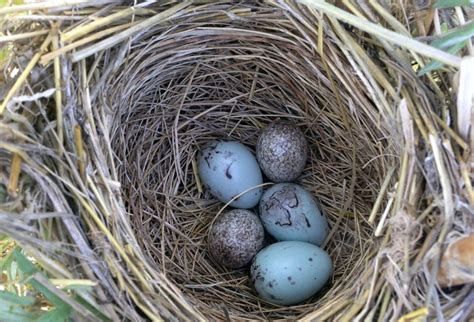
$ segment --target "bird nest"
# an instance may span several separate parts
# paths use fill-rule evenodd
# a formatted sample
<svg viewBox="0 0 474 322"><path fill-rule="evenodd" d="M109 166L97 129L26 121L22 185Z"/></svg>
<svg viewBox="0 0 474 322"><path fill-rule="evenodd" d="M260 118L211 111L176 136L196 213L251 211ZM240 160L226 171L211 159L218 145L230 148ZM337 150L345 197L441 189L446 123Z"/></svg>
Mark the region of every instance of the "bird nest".
<svg viewBox="0 0 474 322"><path fill-rule="evenodd" d="M444 243L468 232L473 222L465 185L459 183L464 173L461 165L467 144L447 123L456 106L451 97L448 73L420 78L411 65L422 60L392 46L387 41L351 27L308 7L285 1L256 3L222 3L152 7L135 11L146 17L153 8L163 15L150 25L132 32L126 42L110 48L100 42L66 56L42 55L46 67L35 69L40 78L29 89L40 93L60 78L60 98L36 97L48 109L39 110L32 99L7 106L4 120L21 124L14 130L27 138L12 135L11 143L1 147L7 152L1 166L10 167L10 157L18 154L23 161L23 176L18 189L26 192L34 211L54 211L54 218L36 218L29 238L20 233L21 224L6 221L4 228L22 244L38 251L36 256L69 263L72 276L87 277L99 283L93 294L110 317L134 319L290 319L299 318L346 321L356 317L383 320L397 318L420 308L450 317L465 312L466 285L442 293L435 280ZM218 213L231 209L214 199L200 183L196 164L197 152L213 139L235 139L254 150L260 130L273 121L293 123L302 129L310 145L308 162L297 182L317 197L329 221L330 232L323 246L334 262L334 273L328 285L312 298L297 306L283 307L260 300L251 284L248 269L233 270L222 267L209 256L206 240L210 225ZM132 22L109 28L128 31L142 22ZM36 125L28 127L13 116L20 115ZM61 36L75 38L74 29L61 31ZM47 224L52 234L42 234Z"/></svg>

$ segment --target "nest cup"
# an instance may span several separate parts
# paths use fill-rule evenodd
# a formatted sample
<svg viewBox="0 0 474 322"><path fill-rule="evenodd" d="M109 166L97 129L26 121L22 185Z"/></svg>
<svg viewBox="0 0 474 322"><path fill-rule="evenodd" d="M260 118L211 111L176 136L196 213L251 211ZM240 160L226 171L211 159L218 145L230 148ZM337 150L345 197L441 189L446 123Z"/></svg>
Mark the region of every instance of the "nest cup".
<svg viewBox="0 0 474 322"><path fill-rule="evenodd" d="M468 78L461 67L459 89L449 67L420 78L414 69L426 60L387 41L356 29L297 1L200 1L192 3L146 2L134 7L107 5L111 1L90 1L82 11L64 10L63 3L49 13L50 20L61 19L60 24L46 24L44 16L35 24L21 18L10 25L22 36L14 41L15 57L2 75L11 83L26 81L17 97L0 105L4 112L0 132L0 182L5 182L2 172L5 168L22 175L10 198L11 213L0 213L0 233L10 235L56 281L93 281L86 300L114 320L167 320L174 321L271 319L293 319L345 321L381 321L414 318L463 320L469 313L474 295L469 285L441 289L436 280L437 269L446 244L472 232L472 188L467 165L469 161L468 118L460 117L453 93L468 92ZM274 121L296 124L309 141L309 157L303 172L296 182L316 196L330 224L330 234L322 247L330 254L336 270L323 290L298 306L282 307L260 300L253 288L247 269L229 270L213 261L207 247L207 234L217 214L232 209L215 200L201 185L196 166L197 152L213 139L238 140L255 152L258 135L265 126ZM412 6L345 1L346 9L398 30L419 16ZM31 55L45 66L35 65L29 78L9 79L8 72L22 70ZM72 297L50 284L50 288L74 304ZM317 1L312 3L331 13L331 4ZM80 315L83 302L72 307Z"/></svg>
<svg viewBox="0 0 474 322"><path fill-rule="evenodd" d="M175 284L194 308L209 318L297 318L331 305L339 293L355 287L370 258L375 255L380 242L373 237L373 228L366 221L389 167L397 165L398 159L390 124L380 116L380 108L366 95L369 90L357 74L342 49L343 44L330 32L323 39L324 59L318 51L317 22L321 17L296 7L257 7L241 5L233 8L225 6L199 11L174 19L173 24L152 28L133 40L122 67L108 76L104 89L107 93L107 101L114 115L110 132L118 176L122 185L121 191L135 234L151 265ZM327 287L311 299L295 307L278 307L258 299L245 269L234 271L223 268L210 258L207 246L207 234L212 221L224 206L201 188L194 165L197 152L213 139L239 140L254 151L260 129L275 121L295 124L302 129L309 143L309 160L297 182L318 197L332 229L324 247L333 259L335 272ZM242 13L233 18L233 10Z"/></svg>

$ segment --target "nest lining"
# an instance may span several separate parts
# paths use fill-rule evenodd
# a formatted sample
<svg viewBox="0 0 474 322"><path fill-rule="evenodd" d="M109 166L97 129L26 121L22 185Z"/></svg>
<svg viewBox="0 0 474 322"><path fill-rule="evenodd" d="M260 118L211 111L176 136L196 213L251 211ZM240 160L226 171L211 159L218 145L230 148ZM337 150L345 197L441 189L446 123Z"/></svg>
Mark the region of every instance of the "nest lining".
<svg viewBox="0 0 474 322"><path fill-rule="evenodd" d="M219 318L290 318L304 315L323 306L345 288L353 288L358 277L363 274L368 257L374 255L380 242L373 238L373 228L368 225L366 216L371 210L388 168L398 163L396 147L390 137L389 126L379 121L377 108L363 93L363 84L356 76L345 56L328 42L326 58L331 64L326 67L313 47L315 40L300 32L304 22L286 18L282 9L274 9L239 21L226 20L218 25L202 21L198 15L186 23L175 22L174 27L166 26L149 31L134 42L127 57L127 64L107 80L108 100L114 114L111 136L124 200L139 243L155 266L176 284L196 308L208 317ZM310 145L309 160L303 173L297 182L313 193L321 202L332 228L325 247L334 261L335 271L332 282L324 291L305 303L295 307L283 308L259 300L250 282L247 270L230 271L213 262L207 250L206 239L209 226L223 206L198 186L193 165L197 151L216 138L240 140L254 151L259 131L266 125L275 120L294 123L304 131ZM333 75L331 80L327 73L330 68Z"/></svg>

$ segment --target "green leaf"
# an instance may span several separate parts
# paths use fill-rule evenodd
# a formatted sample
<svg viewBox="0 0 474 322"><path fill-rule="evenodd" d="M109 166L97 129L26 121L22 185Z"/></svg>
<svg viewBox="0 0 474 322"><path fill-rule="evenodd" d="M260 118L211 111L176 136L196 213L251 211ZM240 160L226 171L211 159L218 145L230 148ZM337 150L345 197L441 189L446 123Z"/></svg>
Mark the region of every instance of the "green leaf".
<svg viewBox="0 0 474 322"><path fill-rule="evenodd" d="M418 76L422 76L434 70L441 68L444 65L438 61L434 60L427 64L418 72ZM467 41L465 41L455 45L447 50L448 53L454 54L458 53L467 43Z"/></svg>
<svg viewBox="0 0 474 322"><path fill-rule="evenodd" d="M442 22L444 23L441 23L440 28L442 34L443 34L449 31L449 27L447 23L446 22Z"/></svg>
<svg viewBox="0 0 474 322"><path fill-rule="evenodd" d="M437 0L434 5L434 8L440 8L438 9L454 7L459 6L467 6L472 5L474 4L474 0Z"/></svg>
<svg viewBox="0 0 474 322"><path fill-rule="evenodd" d="M0 271L9 271L14 258L13 253L14 252L10 252L6 257L0 260Z"/></svg>
<svg viewBox="0 0 474 322"><path fill-rule="evenodd" d="M24 306L32 305L36 302L35 298L31 296L21 296L11 292L0 290L0 300L13 303L19 305L26 305Z"/></svg>
<svg viewBox="0 0 474 322"><path fill-rule="evenodd" d="M69 321L72 311L71 307L67 306L60 306L44 314L38 319L37 318L37 322L64 322Z"/></svg>
<svg viewBox="0 0 474 322"><path fill-rule="evenodd" d="M13 255L15 258L20 270L24 272L28 276L33 274L38 271L38 270L33 263L32 263L20 252L18 248L17 248L13 251Z"/></svg>
<svg viewBox="0 0 474 322"><path fill-rule="evenodd" d="M20 313L18 311L17 313L13 312L4 312L0 311L1 317L2 317L1 321L4 322L34 322L37 320L37 316L33 314L31 314L25 311Z"/></svg>
<svg viewBox="0 0 474 322"><path fill-rule="evenodd" d="M56 306L67 305L61 298L51 291L45 286L38 281L33 278L30 278L27 283L45 296L50 302ZM29 276L39 271L34 264L29 261L18 249L13 250L13 254L20 269L22 271Z"/></svg>
<svg viewBox="0 0 474 322"><path fill-rule="evenodd" d="M30 285L35 289L44 295L50 302L56 306L61 306L66 305L68 306L61 298L51 291L45 286L36 280L35 279L31 279L28 283Z"/></svg>
<svg viewBox="0 0 474 322"><path fill-rule="evenodd" d="M8 242L12 241L10 237L6 234L0 234L0 242L5 245L4 246L5 248L5 246ZM0 183L0 190L2 185ZM1 248L2 252L4 248Z"/></svg>
<svg viewBox="0 0 474 322"><path fill-rule="evenodd" d="M37 314L28 310L30 308L24 308L21 306L13 304L10 302L4 301L0 299L0 321L5 322L9 321L31 322L37 320Z"/></svg>
<svg viewBox="0 0 474 322"><path fill-rule="evenodd" d="M440 49L445 49L468 40L474 36L474 20L468 23L458 27L442 35L441 38L432 41L430 45Z"/></svg>
<svg viewBox="0 0 474 322"><path fill-rule="evenodd" d="M12 260L12 261L7 271L8 277L10 281L15 281L19 279L23 276L22 272L18 270L18 265L16 261Z"/></svg>
<svg viewBox="0 0 474 322"><path fill-rule="evenodd" d="M62 288L65 290L74 291L82 291L91 292L93 289L93 287L89 285L71 284L72 285L68 285Z"/></svg>
<svg viewBox="0 0 474 322"><path fill-rule="evenodd" d="M83 297L76 295L74 298L75 300L89 311L95 315L96 317L102 321L111 321L111 319L109 318L101 312L95 307L85 299Z"/></svg>

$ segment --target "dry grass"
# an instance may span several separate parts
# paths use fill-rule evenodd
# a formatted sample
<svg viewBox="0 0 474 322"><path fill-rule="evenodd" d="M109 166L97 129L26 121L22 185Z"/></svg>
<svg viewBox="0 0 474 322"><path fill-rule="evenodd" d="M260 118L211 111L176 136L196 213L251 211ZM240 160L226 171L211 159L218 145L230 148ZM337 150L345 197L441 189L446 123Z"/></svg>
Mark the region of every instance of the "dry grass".
<svg viewBox="0 0 474 322"><path fill-rule="evenodd" d="M85 278L98 283L93 294L99 308L110 318L169 320L293 318L346 321L354 320L395 320L407 314L435 319L460 317L469 313L469 285L442 292L435 282L441 251L447 242L472 231L473 197L469 171L470 157L469 118L457 114L471 112L468 83L472 75L473 62L418 44L406 29L414 25L414 7L383 7L374 3L355 6L346 1L342 13L323 3L311 1L320 11L286 1L255 4L221 2L194 4L143 5L134 9L107 5L104 0L100 8L52 10L58 21L70 21L52 29L40 23L33 28L24 22L17 24L16 53L5 70L22 67L15 86L22 92L7 92L2 108L0 168L20 181L9 187L16 212L36 212L39 216L16 217L11 213L0 216L0 228L44 264L45 271L56 278ZM298 182L318 197L333 229L324 246L336 265L333 279L323 292L299 306L279 307L259 300L250 283L247 270L230 271L212 262L206 249L206 237L211 221L223 207L197 184L194 162L197 151L210 139L231 137L254 149L259 130L276 119L293 122L302 128L310 144L310 159ZM420 78L412 64L424 65L422 56L435 57L453 66ZM341 23L337 18L354 24L376 15L380 21L372 35ZM30 38L34 40L34 49L23 66L20 60ZM461 66L459 87L453 84L454 71ZM393 40L382 26L393 28L399 37ZM406 51L394 46L409 38ZM34 82L28 70L41 76ZM17 171L9 170L14 158ZM59 263L67 263L67 274Z"/></svg>

